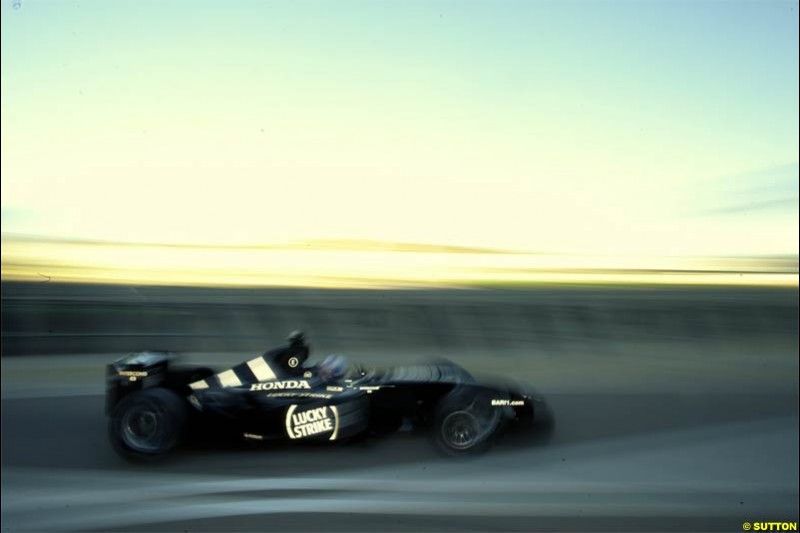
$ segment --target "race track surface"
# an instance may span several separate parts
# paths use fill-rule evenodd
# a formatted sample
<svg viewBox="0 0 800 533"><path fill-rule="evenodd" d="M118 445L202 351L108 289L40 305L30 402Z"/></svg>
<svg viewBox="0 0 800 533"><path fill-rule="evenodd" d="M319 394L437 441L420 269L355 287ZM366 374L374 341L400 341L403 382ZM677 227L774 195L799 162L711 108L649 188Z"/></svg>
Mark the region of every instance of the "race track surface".
<svg viewBox="0 0 800 533"><path fill-rule="evenodd" d="M410 432L348 445L254 448L246 446L218 449L196 445L157 465L130 465L114 455L106 441L101 396L6 399L2 403L3 530L191 531L308 530L422 530L677 529L729 530L745 521L763 518L789 520L797 516L798 428L797 397L784 395L731 396L609 395L567 395L551 397L559 422L549 440L525 433L507 435L486 455L465 461L439 458L424 434Z"/></svg>

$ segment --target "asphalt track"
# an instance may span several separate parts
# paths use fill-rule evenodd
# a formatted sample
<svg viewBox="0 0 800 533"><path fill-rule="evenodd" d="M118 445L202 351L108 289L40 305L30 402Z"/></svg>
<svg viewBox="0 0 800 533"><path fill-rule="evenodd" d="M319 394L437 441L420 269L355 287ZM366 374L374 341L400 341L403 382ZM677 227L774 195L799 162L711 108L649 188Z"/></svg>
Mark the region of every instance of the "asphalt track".
<svg viewBox="0 0 800 533"><path fill-rule="evenodd" d="M101 395L83 395L42 398L8 398L2 401L3 530L103 531L402 530L738 530L744 520L797 520L798 442L797 395L726 395L616 395L568 394L550 396L559 423L550 435L523 432L504 436L487 455L466 461L440 458L424 435L412 432L340 446L268 447L193 445L163 464L131 466L114 455L106 440Z"/></svg>
<svg viewBox="0 0 800 533"><path fill-rule="evenodd" d="M103 405L103 364L120 355L111 353L2 357L2 531L533 531L741 531L744 521L798 521L798 362L796 328L783 335L706 339L657 339L649 343L618 334L612 343L596 339L562 346L556 353L543 346L505 347L487 358L483 349L471 355L458 350L445 354L473 371L490 371L536 385L550 400L557 422L551 432L505 434L486 455L466 460L440 458L424 434L409 432L342 445L301 447L193 444L158 465L130 465L115 455L107 442ZM367 364L395 362L404 357L403 348L379 350L372 348L348 355ZM231 365L247 354L188 353L189 361Z"/></svg>

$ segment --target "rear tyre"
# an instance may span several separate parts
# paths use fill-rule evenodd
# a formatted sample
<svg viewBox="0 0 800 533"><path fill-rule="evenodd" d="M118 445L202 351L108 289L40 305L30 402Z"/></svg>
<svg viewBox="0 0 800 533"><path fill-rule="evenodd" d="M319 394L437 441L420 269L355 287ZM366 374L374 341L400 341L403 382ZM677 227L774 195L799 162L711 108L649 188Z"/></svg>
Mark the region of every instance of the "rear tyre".
<svg viewBox="0 0 800 533"><path fill-rule="evenodd" d="M113 409L108 426L110 440L116 451L125 458L138 461L148 461L163 458L178 444L186 420L187 405L183 398L168 389L160 388L152 388L139 391L127 396Z"/></svg>
<svg viewBox="0 0 800 533"><path fill-rule="evenodd" d="M491 406L491 398L484 392L466 390L458 393L453 392L444 397L437 406L433 425L434 441L440 451L449 456L465 456L483 453L490 447L501 420L501 410Z"/></svg>

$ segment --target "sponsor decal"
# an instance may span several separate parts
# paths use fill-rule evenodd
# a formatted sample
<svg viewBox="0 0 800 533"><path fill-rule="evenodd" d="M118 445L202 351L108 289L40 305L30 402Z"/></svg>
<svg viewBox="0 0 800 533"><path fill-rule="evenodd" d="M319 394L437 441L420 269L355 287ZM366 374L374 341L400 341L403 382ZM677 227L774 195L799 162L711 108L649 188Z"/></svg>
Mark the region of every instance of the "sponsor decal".
<svg viewBox="0 0 800 533"><path fill-rule="evenodd" d="M304 378L311 378L313 377L313 373L310 371L305 371L303 375Z"/></svg>
<svg viewBox="0 0 800 533"><path fill-rule="evenodd" d="M284 381L280 381L268 382L252 384L250 390L253 391L268 391L275 390L298 389L311 389L309 382L305 380L288 380Z"/></svg>
<svg viewBox="0 0 800 533"><path fill-rule="evenodd" d="M299 411L296 404L289 407L287 411L285 424L288 436L292 439L296 439L322 435L329 432L332 433L328 440L335 440L338 434L338 430L339 420L337 406L325 406Z"/></svg>
<svg viewBox="0 0 800 533"><path fill-rule="evenodd" d="M271 393L268 393L264 396L272 398L310 398L329 399L333 396L330 394L319 393L309 392L275 392Z"/></svg>
<svg viewBox="0 0 800 533"><path fill-rule="evenodd" d="M276 376L268 362L262 357L258 357L247 362L247 365L255 377L260 382L270 381L276 379Z"/></svg>
<svg viewBox="0 0 800 533"><path fill-rule="evenodd" d="M493 406L524 406L525 402L523 400L519 400L499 399L492 399L491 404Z"/></svg>
<svg viewBox="0 0 800 533"><path fill-rule="evenodd" d="M245 433L243 434L244 438L252 440L257 440L261 441L265 439L264 438L263 435L256 434L250 433Z"/></svg>
<svg viewBox="0 0 800 533"><path fill-rule="evenodd" d="M143 377L148 377L148 371L138 371L122 370L117 372L119 376L134 378Z"/></svg>
<svg viewBox="0 0 800 533"><path fill-rule="evenodd" d="M218 374L217 375L219 382L222 387L238 387L242 385L241 381L233 369L231 369Z"/></svg>
<svg viewBox="0 0 800 533"><path fill-rule="evenodd" d="M291 357L290 359L289 357L288 363L289 367L294 368L296 368L299 364L299 359L296 357Z"/></svg>
<svg viewBox="0 0 800 533"><path fill-rule="evenodd" d="M336 392L343 392L344 390L344 388L340 386L327 386L326 389L327 391Z"/></svg>

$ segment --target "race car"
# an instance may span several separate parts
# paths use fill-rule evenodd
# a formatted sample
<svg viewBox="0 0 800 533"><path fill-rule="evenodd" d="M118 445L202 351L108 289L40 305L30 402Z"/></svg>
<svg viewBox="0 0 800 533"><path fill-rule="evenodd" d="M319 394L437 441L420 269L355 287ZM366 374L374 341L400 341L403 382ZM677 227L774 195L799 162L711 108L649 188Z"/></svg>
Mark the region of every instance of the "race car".
<svg viewBox="0 0 800 533"><path fill-rule="evenodd" d="M116 451L128 459L145 460L163 457L176 448L186 435L223 434L255 442L283 440L294 443L313 442L343 442L366 435L385 435L404 427L430 428L434 442L441 451L452 456L478 453L486 450L496 435L512 425L543 426L552 424L552 414L544 399L533 393L508 385L499 386L478 383L469 372L454 363L442 360L430 364L394 367L383 370L348 364L342 356L330 356L316 366L303 366L304 357L291 355L290 345L264 354L221 372L203 367L178 368L170 365L174 356L165 352L141 352L131 354L107 366L106 410L110 440Z"/></svg>

